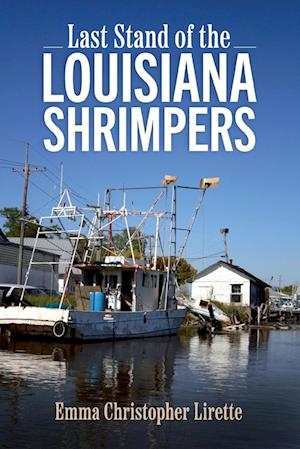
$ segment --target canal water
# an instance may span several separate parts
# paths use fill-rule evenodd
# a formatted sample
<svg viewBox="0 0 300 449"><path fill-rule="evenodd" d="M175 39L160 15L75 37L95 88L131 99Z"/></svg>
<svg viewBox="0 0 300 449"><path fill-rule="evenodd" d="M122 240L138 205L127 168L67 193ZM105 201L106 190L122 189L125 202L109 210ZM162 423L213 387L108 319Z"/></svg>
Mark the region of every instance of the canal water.
<svg viewBox="0 0 300 449"><path fill-rule="evenodd" d="M176 449L190 448L205 449L300 449L300 331L263 331L251 330L251 332L234 333L206 339L194 335L80 345L68 345L18 341L1 341L0 353L0 449L69 448L95 449L99 448ZM105 404L115 402L121 408L133 403L135 407L163 407L167 402L173 407L191 407L186 421L164 421L159 427L153 420L137 421L111 421L102 417L96 421L75 421L55 420L55 402L63 402L66 407L91 407L103 413ZM194 421L194 402L214 407L222 407L226 404L242 408L243 416L241 421Z"/></svg>

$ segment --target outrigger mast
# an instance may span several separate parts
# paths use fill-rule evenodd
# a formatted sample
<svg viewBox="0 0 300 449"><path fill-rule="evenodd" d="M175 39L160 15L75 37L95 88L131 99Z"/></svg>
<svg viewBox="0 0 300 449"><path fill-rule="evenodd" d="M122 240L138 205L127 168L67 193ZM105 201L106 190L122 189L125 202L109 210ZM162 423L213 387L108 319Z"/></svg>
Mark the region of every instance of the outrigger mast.
<svg viewBox="0 0 300 449"><path fill-rule="evenodd" d="M164 287L162 291L161 304L160 308L168 309L168 298L175 298L176 280L176 271L204 198L207 189L211 187L218 187L219 178L202 178L199 187L180 186L176 184L177 177L168 175L163 178L162 185L149 187L110 188L105 191L103 208L99 207L99 200L96 206L90 205L80 209L72 204L68 190L63 191L56 207L52 208L51 214L40 218L35 241L25 278L20 304L23 300L26 286L28 282L31 269L35 265L46 265L54 271L54 265L65 264L65 280L59 308L63 305L75 260L86 265L91 264L97 248L103 249L105 253L118 258L125 258L126 251L130 249L131 259L130 264L135 266L137 262L133 244L135 240L139 240L147 220L151 217L155 219L154 255L144 269L157 270L158 254L160 250L165 268L166 274ZM35 256L39 237L46 237L55 246L55 237L63 237L71 242L71 249L68 260L58 262L54 261L42 262ZM176 216L177 212L177 189L187 189L198 190L200 195L193 212L191 222L187 228L178 228ZM156 190L160 190L149 209L142 211L133 209L129 211L126 206L126 192L137 190ZM114 249L113 234L113 225L121 220L124 221L127 240L122 249ZM170 221L168 244L164 245L160 233L160 225L163 218ZM172 190L171 203L171 210L161 211L156 208L167 193L170 188ZM123 203L120 209L112 209L112 192L123 192ZM86 244L84 252L81 258L78 252L79 239L85 240ZM177 252L177 230L186 232ZM129 227L129 217L141 220L133 227ZM86 235L82 235L82 231L86 224L90 225ZM166 265L164 252L167 245L167 262ZM104 239L104 233L108 233L108 238Z"/></svg>

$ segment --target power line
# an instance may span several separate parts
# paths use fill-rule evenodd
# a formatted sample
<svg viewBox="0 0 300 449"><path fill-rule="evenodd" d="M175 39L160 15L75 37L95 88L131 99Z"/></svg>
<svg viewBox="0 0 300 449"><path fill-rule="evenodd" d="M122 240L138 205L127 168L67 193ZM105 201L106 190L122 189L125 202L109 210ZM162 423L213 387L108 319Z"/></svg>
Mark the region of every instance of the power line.
<svg viewBox="0 0 300 449"><path fill-rule="evenodd" d="M66 183L63 183L73 195L74 196L85 201L85 202L89 203L91 202L90 199L87 198L82 195L73 189L70 184ZM60 187L60 180L51 170L47 170L54 175L58 181L58 183L53 183L58 187ZM47 173L44 173L44 177L45 175L52 183L53 181L54 180L50 178ZM86 203L81 203L84 204Z"/></svg>
<svg viewBox="0 0 300 449"><path fill-rule="evenodd" d="M31 185L32 185L40 191L50 198L50 200L56 199L58 195L54 196L56 197L51 197L51 196L48 192L43 189L38 185L31 180L30 180L27 182ZM22 177L24 176L20 173L21 172L16 171L14 171L18 174Z"/></svg>
<svg viewBox="0 0 300 449"><path fill-rule="evenodd" d="M33 215L34 215L39 211L47 206L55 200L59 199L60 195L57 194L56 196L52 197L45 203L41 206L38 206L40 207L34 209L31 213Z"/></svg>
<svg viewBox="0 0 300 449"><path fill-rule="evenodd" d="M3 164L8 165L12 165L17 166L15 165L22 166L23 166L23 163L15 161L13 161L5 159L0 159L0 163L1 165Z"/></svg>
<svg viewBox="0 0 300 449"><path fill-rule="evenodd" d="M191 260L200 260L210 258L216 257L222 255L224 255L224 251L219 251L219 252L204 256L196 257L187 257L184 259Z"/></svg>
<svg viewBox="0 0 300 449"><path fill-rule="evenodd" d="M73 189L71 185L65 182L64 181L64 185L69 189L71 193L76 196L76 195L80 198L88 202L90 202L90 199L87 198L82 195L75 190ZM60 179L48 166L47 168L47 172L53 176L58 182L58 187L60 184ZM40 158L47 159L45 155L46 154L41 155L40 151L38 151L35 147L31 145L31 148L33 148L33 150Z"/></svg>
<svg viewBox="0 0 300 449"><path fill-rule="evenodd" d="M48 163L50 161L45 154L41 155L41 152L37 150L34 145L30 144L30 149L34 151L39 158L47 162L47 168L38 166L30 165L30 171L41 171L44 176L56 186L60 188L60 179L53 170L48 167ZM18 170L23 168L24 164L21 162L0 158L0 168L13 169L14 172L18 172ZM88 198L78 192L68 183L64 183L65 187L67 187L71 194L76 197L78 202L84 205L91 202ZM33 185L43 193L47 195L51 198L51 196L40 187L31 181L32 186ZM8 138L5 140L8 140L20 143L26 143L16 139ZM44 172L47 170L47 173ZM24 172L24 168L22 171Z"/></svg>
<svg viewBox="0 0 300 449"><path fill-rule="evenodd" d="M57 196L57 195L54 197L51 196L48 192L43 189L38 185L31 180L30 179L30 184L34 186L43 193L51 199L55 199Z"/></svg>

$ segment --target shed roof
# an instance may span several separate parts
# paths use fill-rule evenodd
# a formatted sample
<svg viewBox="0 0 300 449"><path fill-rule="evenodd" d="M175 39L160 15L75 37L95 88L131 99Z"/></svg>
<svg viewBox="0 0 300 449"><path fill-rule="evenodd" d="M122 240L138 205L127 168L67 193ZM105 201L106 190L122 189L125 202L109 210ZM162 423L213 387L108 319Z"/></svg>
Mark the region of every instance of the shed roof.
<svg viewBox="0 0 300 449"><path fill-rule="evenodd" d="M0 245L2 245L2 247L10 247L19 248L19 243L13 241L12 242L10 238L5 240L6 239L0 238ZM50 255L50 256L58 259L59 257L60 256L56 253L49 251L47 251L41 248L37 248L36 251L38 253L45 255ZM24 238L24 250L28 251L30 254L32 251L32 246L27 245Z"/></svg>
<svg viewBox="0 0 300 449"><path fill-rule="evenodd" d="M38 238L36 248L39 250L58 255L63 259L68 259L72 253L72 246L71 242L67 239L58 239ZM24 237L24 245L29 246L27 247L33 248L36 239L33 237ZM21 238L17 237L9 237L9 241L12 243L19 244Z"/></svg>
<svg viewBox="0 0 300 449"><path fill-rule="evenodd" d="M236 265L230 264L220 260L201 271L195 276L192 278L188 280L188 282L192 282L197 279L201 278L206 275L212 272L218 268L223 266L224 267L234 272L239 274L256 283L264 286L265 287L270 287L267 283L240 267Z"/></svg>
<svg viewBox="0 0 300 449"><path fill-rule="evenodd" d="M7 243L9 241L5 234L3 232L1 228L0 229L0 242Z"/></svg>
<svg viewBox="0 0 300 449"><path fill-rule="evenodd" d="M60 262L69 261L71 257L73 249L72 244L69 239L45 238L38 238L36 247L36 251L46 254L50 254L55 257L59 258ZM36 239L31 237L24 237L24 245L32 251ZM19 245L20 239L19 237L10 237L9 240L10 244ZM65 265L61 264L59 266L59 274L65 274ZM81 274L80 270L73 267L73 274Z"/></svg>

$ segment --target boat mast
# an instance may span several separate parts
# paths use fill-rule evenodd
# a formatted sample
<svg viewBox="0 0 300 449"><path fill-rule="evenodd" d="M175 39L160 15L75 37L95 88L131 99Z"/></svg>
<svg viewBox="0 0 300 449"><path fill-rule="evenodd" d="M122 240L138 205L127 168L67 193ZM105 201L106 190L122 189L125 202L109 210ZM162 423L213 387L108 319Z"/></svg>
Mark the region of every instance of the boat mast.
<svg viewBox="0 0 300 449"><path fill-rule="evenodd" d="M165 311L168 307L168 296L170 287L174 287L174 295L175 293L175 283L176 261L176 183L177 177L173 176L165 176L163 181L164 185L168 186L172 184L171 216L170 225L169 253L168 257L167 274L165 286L166 286L165 290L164 307Z"/></svg>
<svg viewBox="0 0 300 449"><path fill-rule="evenodd" d="M155 234L154 249L153 266L153 270L156 270L157 266L157 259L158 249L158 245L160 241L159 229L160 225L160 219L163 217L164 213L160 212L154 215L156 215L156 223ZM151 239L150 237L150 241L151 243Z"/></svg>

